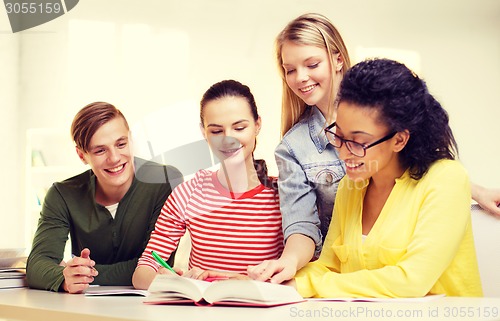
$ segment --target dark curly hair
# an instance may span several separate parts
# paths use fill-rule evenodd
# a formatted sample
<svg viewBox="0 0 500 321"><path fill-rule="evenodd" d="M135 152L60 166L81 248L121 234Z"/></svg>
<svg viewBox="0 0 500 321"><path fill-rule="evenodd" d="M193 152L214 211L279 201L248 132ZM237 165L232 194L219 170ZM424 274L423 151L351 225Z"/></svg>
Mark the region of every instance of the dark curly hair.
<svg viewBox="0 0 500 321"><path fill-rule="evenodd" d="M409 168L411 177L418 180L425 174L433 162L442 159L455 159L458 155L458 148L449 124L449 118L447 113L440 104L429 92L425 82L403 64L389 59L369 59L355 65L347 72L342 81L339 92L339 103L347 102L367 108L374 108L378 110L381 121L392 131L409 131L410 137L405 148L398 154L404 167Z"/></svg>

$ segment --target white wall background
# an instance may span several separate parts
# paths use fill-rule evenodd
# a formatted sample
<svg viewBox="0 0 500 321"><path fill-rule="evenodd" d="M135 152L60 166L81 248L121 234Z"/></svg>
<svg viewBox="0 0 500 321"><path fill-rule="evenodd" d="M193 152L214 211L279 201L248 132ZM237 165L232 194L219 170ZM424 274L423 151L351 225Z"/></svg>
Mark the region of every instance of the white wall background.
<svg viewBox="0 0 500 321"><path fill-rule="evenodd" d="M266 159L275 175L273 150L279 140L281 85L274 59L273 40L288 21L305 12L319 12L329 17L340 30L355 61L361 48L385 48L385 52L410 52L411 62L450 114L452 127L459 144L462 159L473 181L486 186L500 187L499 149L500 89L500 0L362 0L350 1L328 0L204 0L186 1L162 0L84 0L62 17L32 29L12 35L6 14L0 12L0 137L2 180L0 187L0 247L24 247L26 130L35 127L62 127L68 131L73 115L87 103L100 100L112 102L122 110L133 127L152 130L151 135L170 144L200 138L198 127L198 102L203 92L212 84L223 79L233 78L248 84L255 96L264 122L255 156Z"/></svg>

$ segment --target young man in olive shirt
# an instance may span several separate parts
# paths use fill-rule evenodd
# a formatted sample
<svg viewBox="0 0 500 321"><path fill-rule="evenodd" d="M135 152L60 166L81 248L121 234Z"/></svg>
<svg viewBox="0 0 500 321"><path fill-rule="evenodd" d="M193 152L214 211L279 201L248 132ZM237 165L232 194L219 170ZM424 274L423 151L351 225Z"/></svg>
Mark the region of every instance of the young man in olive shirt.
<svg viewBox="0 0 500 321"><path fill-rule="evenodd" d="M131 278L137 262L147 243L163 204L175 185L182 181L182 175L175 167L161 165L134 158L130 144L128 123L122 113L111 104L100 102L96 102L86 106L78 112L73 121L71 131L76 147L77 153L82 161L90 166L90 170L61 182L55 183L49 190L44 201L32 249L27 262L27 283L32 288L83 294L90 284L109 285L131 285ZM74 257L66 262L63 261L64 249L69 233L71 240L71 247Z"/></svg>

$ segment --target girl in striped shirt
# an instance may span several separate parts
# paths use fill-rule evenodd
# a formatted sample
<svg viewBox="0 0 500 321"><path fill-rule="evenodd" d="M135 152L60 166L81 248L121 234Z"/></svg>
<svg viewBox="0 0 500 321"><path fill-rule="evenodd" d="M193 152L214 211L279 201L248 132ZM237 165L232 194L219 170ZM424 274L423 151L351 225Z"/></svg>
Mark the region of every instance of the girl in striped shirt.
<svg viewBox="0 0 500 321"><path fill-rule="evenodd" d="M157 273L171 273L156 262L151 255L151 251L155 251L166 260L176 248L180 239L188 230L191 238L191 249L188 266L190 270L183 275L195 278L200 276L205 270L226 272L230 274L246 274L247 266L258 264L265 260L279 259L283 248L282 222L275 180L270 179L265 172L265 164L256 162L253 157L257 136L261 127L261 121L254 98L248 87L234 80L226 80L215 84L207 90L200 103L200 128L213 153L222 162L218 171L202 170L198 171L193 178L179 185L166 200L146 248L139 260L132 280L135 288L147 289Z"/></svg>

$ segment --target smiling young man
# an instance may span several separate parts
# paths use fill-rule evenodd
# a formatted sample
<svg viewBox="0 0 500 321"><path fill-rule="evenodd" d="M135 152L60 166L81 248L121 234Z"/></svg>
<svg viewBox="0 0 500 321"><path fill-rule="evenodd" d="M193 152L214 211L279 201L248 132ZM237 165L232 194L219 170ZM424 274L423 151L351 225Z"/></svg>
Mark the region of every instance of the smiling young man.
<svg viewBox="0 0 500 321"><path fill-rule="evenodd" d="M83 163L89 165L90 169L76 176L61 182L54 183L47 193L42 210L32 249L27 262L27 281L29 286L33 288L74 293L83 293L90 284L109 285L131 285L131 277L139 257L143 251L165 200L172 191L174 181L179 182L183 176L177 169L134 158L131 145L128 123L122 113L113 105L103 102L95 102L84 107L76 114L71 127L71 133L76 146L76 152ZM69 233L73 258L67 262L63 261L64 249Z"/></svg>

